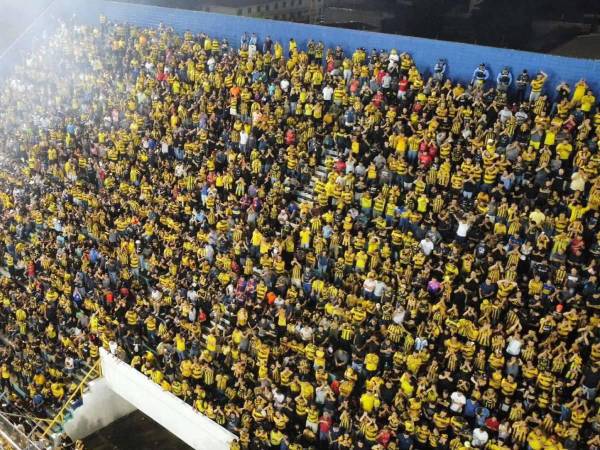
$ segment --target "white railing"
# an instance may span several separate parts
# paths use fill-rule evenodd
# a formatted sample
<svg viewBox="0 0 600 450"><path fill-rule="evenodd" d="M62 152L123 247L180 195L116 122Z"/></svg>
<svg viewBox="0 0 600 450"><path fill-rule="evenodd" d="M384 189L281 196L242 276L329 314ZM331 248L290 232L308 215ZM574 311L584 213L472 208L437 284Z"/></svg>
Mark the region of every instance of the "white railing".
<svg viewBox="0 0 600 450"><path fill-rule="evenodd" d="M0 436L5 442L3 443L11 445L14 450L44 450L43 446L33 441L9 419L10 418L0 411Z"/></svg>

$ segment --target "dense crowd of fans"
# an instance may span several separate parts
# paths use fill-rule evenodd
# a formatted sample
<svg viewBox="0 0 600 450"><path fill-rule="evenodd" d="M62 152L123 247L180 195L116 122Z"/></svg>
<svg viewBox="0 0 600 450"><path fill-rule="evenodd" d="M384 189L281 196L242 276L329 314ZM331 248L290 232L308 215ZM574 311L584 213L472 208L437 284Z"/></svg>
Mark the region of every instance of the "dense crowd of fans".
<svg viewBox="0 0 600 450"><path fill-rule="evenodd" d="M4 81L0 103L0 136L4 147L0 179L2 282L2 329L11 344L0 349L0 377L10 404L43 416L49 406L62 404L76 383L71 374L106 348L238 436L231 448L256 449L510 449L571 449L600 447L598 390L600 361L598 272L600 183L599 164L600 111L585 81L546 87L546 75L523 72L514 80L508 67L493 82L485 65L476 68L469 86L446 79L451 68L441 59L427 75L414 66L409 49L347 52L311 41L304 45L245 34L235 45L204 35L178 35L168 28L144 29L104 22L96 28L64 25Z"/></svg>

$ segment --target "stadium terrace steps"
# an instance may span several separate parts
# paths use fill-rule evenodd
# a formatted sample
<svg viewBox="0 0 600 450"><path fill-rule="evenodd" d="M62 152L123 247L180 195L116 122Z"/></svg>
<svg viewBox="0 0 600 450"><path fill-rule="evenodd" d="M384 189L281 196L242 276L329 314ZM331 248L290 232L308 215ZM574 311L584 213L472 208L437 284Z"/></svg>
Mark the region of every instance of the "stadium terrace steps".
<svg viewBox="0 0 600 450"><path fill-rule="evenodd" d="M307 202L312 205L315 201L314 192L314 187L317 180L326 181L329 172L327 168L324 164L327 159L339 160L339 154L335 151L331 149L326 149L322 154L319 164L309 182L296 191L296 197L299 202ZM216 324L216 329L223 333L231 324L231 320L235 320L231 312L226 307ZM72 373L72 379L75 384L79 385L92 367L85 361L81 361L79 368ZM208 334L207 330L213 330L215 326L214 318L209 316L200 338L201 350L206 349L206 341ZM35 428L40 431L35 433L36 437L40 437L45 427L45 422L37 423L31 419L27 419L27 423L31 428ZM56 433L61 433L64 431L63 424L72 417L71 411L66 411L63 422L54 425L52 431ZM56 408L47 404L44 410L48 417L53 418L59 413L60 407ZM29 399L27 394L19 384L13 383L14 390L24 399ZM0 341L2 341L7 345L13 345L11 341L5 336L0 333ZM155 353L155 349L150 346L147 341L144 341L144 346L146 350ZM11 276L4 268L0 268L0 273L6 276ZM254 273L259 276L262 276L262 272L258 269L254 267ZM15 282L24 287L20 281L13 278Z"/></svg>
<svg viewBox="0 0 600 450"><path fill-rule="evenodd" d="M36 430L32 437L35 439L43 439L42 434L46 427L47 422L42 420L35 420L30 411L26 411L21 408L17 407L18 413L22 415L23 422L33 430ZM72 373L72 382L79 386L88 372L91 370L91 366L85 361L81 361L79 368ZM24 401L30 401L31 399L26 391L27 387L19 384L17 380L13 378L10 382L15 393L19 395ZM47 418L52 419L56 417L63 405L59 405L55 406L49 403L45 403L43 410ZM64 414L63 422L54 425L52 431L56 433L60 433L64 431L62 425L71 418L72 410L68 409ZM4 334L0 334L0 341L12 347L14 345ZM71 394L67 390L65 397ZM87 383L83 386L86 390Z"/></svg>
<svg viewBox="0 0 600 450"><path fill-rule="evenodd" d="M322 164L329 157L335 160L339 159L338 153L330 149L327 149L322 156L320 161L314 172L315 174L311 178L308 184L303 185L302 188L296 191L296 197L299 202L307 202L311 204L314 203L314 187L317 180L326 180L328 174L328 170L326 166Z"/></svg>

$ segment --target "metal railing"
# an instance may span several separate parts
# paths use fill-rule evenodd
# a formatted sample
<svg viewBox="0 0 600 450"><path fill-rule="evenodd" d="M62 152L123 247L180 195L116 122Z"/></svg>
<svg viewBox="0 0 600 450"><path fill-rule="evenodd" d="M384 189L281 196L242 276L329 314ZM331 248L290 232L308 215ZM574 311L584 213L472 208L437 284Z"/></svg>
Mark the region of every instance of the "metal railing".
<svg viewBox="0 0 600 450"><path fill-rule="evenodd" d="M32 440L16 425L10 420L6 413L0 412L0 440L0 444L4 444L3 449L7 445L12 446L6 449L11 448L15 450L43 450L44 446Z"/></svg>
<svg viewBox="0 0 600 450"><path fill-rule="evenodd" d="M53 432L53 428L57 425L62 425L69 410L77 396L82 396L87 383L92 380L101 376L101 370L100 359L98 359L92 367L81 380L78 386L76 387L55 416L46 427L41 436L43 439Z"/></svg>

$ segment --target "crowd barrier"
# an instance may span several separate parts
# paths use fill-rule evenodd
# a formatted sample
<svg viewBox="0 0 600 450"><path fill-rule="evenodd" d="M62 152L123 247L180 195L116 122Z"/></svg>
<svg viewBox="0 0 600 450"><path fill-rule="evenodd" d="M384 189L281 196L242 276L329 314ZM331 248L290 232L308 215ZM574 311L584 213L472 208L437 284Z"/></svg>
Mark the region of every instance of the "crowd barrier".
<svg viewBox="0 0 600 450"><path fill-rule="evenodd" d="M35 442L31 439L11 421L10 417L6 416L4 413L0 413L0 448L4 450L44 450L45 447L41 444Z"/></svg>
<svg viewBox="0 0 600 450"><path fill-rule="evenodd" d="M428 73L439 58L445 58L448 62L447 74L452 78L466 82L470 81L474 68L482 62L487 64L490 69L492 80L504 66L510 66L515 77L525 68L533 75L543 69L549 76L547 87L552 88L563 80L573 85L583 77L598 94L600 90L600 60L578 59L535 53L395 35L244 17L101 0L55 0L25 34L0 59L0 71L8 71L21 51L30 49L33 41L40 38L43 32L50 33L53 27L52 18L59 16L66 18L76 15L84 23L97 24L100 13L112 20L126 22L142 26L157 26L162 23L180 32L189 30L196 33L204 31L210 35L228 39L232 44L237 45L242 32L256 32L260 40L270 35L272 39L281 41L286 47L290 37L294 37L301 46L311 39L321 40L328 46L341 45L349 53L358 47L382 49L395 49L410 52L421 72Z"/></svg>
<svg viewBox="0 0 600 450"><path fill-rule="evenodd" d="M171 393L164 390L140 372L103 349L100 349L101 363L103 376L109 388L125 400L175 435L184 442L196 450L229 450L229 443L236 437L232 433L198 412L191 406Z"/></svg>

